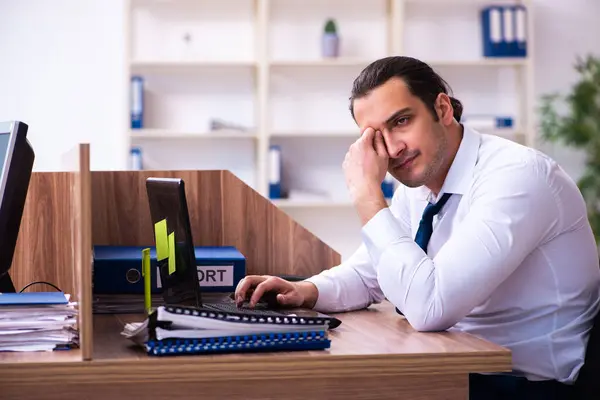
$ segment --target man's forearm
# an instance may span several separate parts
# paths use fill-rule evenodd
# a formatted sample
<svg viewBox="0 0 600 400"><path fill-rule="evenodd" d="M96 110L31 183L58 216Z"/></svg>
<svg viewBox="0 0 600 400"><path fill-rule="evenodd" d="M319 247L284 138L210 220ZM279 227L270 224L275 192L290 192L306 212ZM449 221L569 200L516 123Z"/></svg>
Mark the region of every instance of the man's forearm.
<svg viewBox="0 0 600 400"><path fill-rule="evenodd" d="M363 226L368 222L380 211L388 206L387 202L385 199L381 190L371 188L362 191L355 199L354 203Z"/></svg>

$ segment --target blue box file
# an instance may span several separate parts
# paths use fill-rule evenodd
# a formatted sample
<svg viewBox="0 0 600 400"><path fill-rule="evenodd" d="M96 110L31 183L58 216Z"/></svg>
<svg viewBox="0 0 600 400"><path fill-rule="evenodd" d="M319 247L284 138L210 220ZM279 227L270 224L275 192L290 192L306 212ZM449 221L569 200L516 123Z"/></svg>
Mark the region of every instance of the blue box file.
<svg viewBox="0 0 600 400"><path fill-rule="evenodd" d="M527 48L527 27L528 23L527 18L527 10L525 6L521 5L516 5L513 7L515 16L515 32L516 38L515 57L526 57L528 53Z"/></svg>
<svg viewBox="0 0 600 400"><path fill-rule="evenodd" d="M514 121L512 117L506 116L480 115L463 115L460 122L475 129L499 129L514 128Z"/></svg>
<svg viewBox="0 0 600 400"><path fill-rule="evenodd" d="M525 6L521 5L492 5L481 10L481 28L483 51L484 57L525 57L527 54L527 11Z"/></svg>
<svg viewBox="0 0 600 400"><path fill-rule="evenodd" d="M142 275L142 249L150 247L151 267L151 292L157 294L163 293L157 266L155 247L147 246L94 246L93 294L144 294L144 279ZM235 247L227 246L222 247L195 247L196 260L200 285L202 292L232 292L246 273L246 259Z"/></svg>
<svg viewBox="0 0 600 400"><path fill-rule="evenodd" d="M131 79L130 110L131 120L131 129L140 129L144 127L143 120L144 122L144 79L140 76L133 76Z"/></svg>
<svg viewBox="0 0 600 400"><path fill-rule="evenodd" d="M281 175L282 171L281 156L281 148L275 145L271 145L269 151L269 199L277 199L281 198Z"/></svg>
<svg viewBox="0 0 600 400"><path fill-rule="evenodd" d="M503 8L500 6L492 6L484 8L481 12L481 22L483 46L483 55L486 57L499 57L506 56L507 50L503 38L502 31L502 20Z"/></svg>

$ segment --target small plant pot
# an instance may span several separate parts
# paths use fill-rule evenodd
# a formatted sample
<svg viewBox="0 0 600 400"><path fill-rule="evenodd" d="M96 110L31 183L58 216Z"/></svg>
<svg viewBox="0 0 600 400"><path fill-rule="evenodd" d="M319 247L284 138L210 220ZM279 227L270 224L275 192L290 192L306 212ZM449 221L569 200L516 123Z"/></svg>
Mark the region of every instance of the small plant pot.
<svg viewBox="0 0 600 400"><path fill-rule="evenodd" d="M337 34L325 33L322 37L322 56L325 58L335 58L339 56L339 38Z"/></svg>

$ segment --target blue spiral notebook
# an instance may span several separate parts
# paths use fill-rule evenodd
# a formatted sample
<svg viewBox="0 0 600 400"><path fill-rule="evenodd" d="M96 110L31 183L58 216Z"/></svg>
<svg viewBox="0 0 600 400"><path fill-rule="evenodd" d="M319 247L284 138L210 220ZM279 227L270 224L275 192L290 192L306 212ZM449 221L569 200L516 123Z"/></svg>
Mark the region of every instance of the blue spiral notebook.
<svg viewBox="0 0 600 400"><path fill-rule="evenodd" d="M135 324L127 324L122 334L145 348L148 354L156 356L214 354L219 353L312 350L323 350L329 348L331 343L328 337L328 325L319 319L289 316L283 318L279 316L271 318L267 317L254 318L228 312L217 312L207 309L177 306L160 306L144 322Z"/></svg>
<svg viewBox="0 0 600 400"><path fill-rule="evenodd" d="M167 355L228 353L241 352L280 351L315 350L322 350L330 347L330 342L325 331L313 331L309 332L276 333L252 335L228 336L214 338L188 339L183 338L179 339L149 340L146 344L146 349L149 354L161 356Z"/></svg>

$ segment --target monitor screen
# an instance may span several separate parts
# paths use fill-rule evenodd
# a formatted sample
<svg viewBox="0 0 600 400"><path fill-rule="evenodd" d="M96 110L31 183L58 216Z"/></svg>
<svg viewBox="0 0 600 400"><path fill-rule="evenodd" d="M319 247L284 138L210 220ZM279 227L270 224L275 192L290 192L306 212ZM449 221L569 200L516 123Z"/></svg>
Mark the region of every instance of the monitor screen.
<svg viewBox="0 0 600 400"><path fill-rule="evenodd" d="M9 132L0 132L0 166L4 166L5 161L8 150L7 151L8 148L10 136Z"/></svg>
<svg viewBox="0 0 600 400"><path fill-rule="evenodd" d="M22 218L35 156L32 148L27 139L28 126L24 123L19 121L0 122L0 293L16 291L8 273L11 267Z"/></svg>
<svg viewBox="0 0 600 400"><path fill-rule="evenodd" d="M8 157L13 152L15 139L17 134L15 130L15 124L10 122L0 122L0 201L2 201L5 189L8 169L12 157Z"/></svg>
<svg viewBox="0 0 600 400"><path fill-rule="evenodd" d="M163 296L165 303L170 304L201 306L201 297L192 236L185 192L185 186L183 180L170 178L157 178L149 177L146 181L147 192L152 222L154 228L157 251L157 263L163 290ZM170 249L173 245L173 264L169 265L169 259L158 260L158 247L166 247L159 245L158 240L169 243L166 248ZM174 271L170 267L174 267Z"/></svg>

